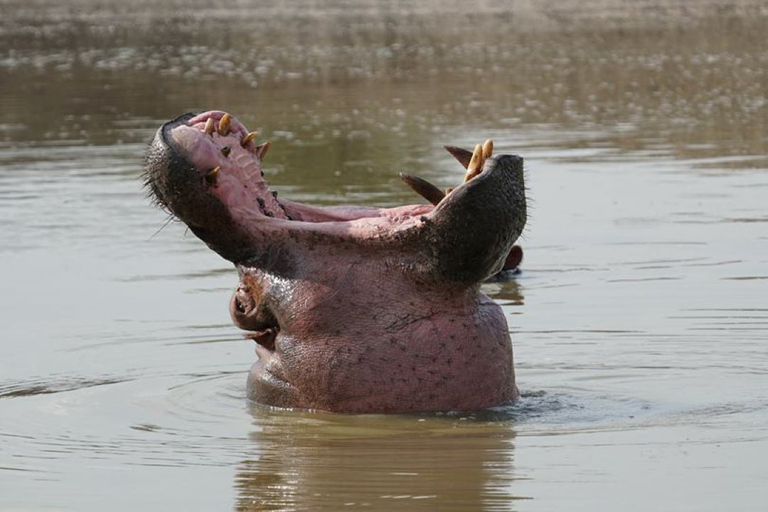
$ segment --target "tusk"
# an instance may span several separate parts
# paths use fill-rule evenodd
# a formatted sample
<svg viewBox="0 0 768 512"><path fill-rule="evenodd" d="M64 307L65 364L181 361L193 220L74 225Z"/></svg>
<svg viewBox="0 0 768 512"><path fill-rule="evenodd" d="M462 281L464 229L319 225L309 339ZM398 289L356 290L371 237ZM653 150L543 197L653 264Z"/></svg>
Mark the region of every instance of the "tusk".
<svg viewBox="0 0 768 512"><path fill-rule="evenodd" d="M437 206L446 195L438 188L436 186L421 178L400 172L399 176L403 182L418 194L427 200L433 205Z"/></svg>
<svg viewBox="0 0 768 512"><path fill-rule="evenodd" d="M256 156L262 161L264 157L271 146L271 142L268 141L256 147Z"/></svg>
<svg viewBox="0 0 768 512"><path fill-rule="evenodd" d="M216 185L217 178L220 171L220 166L217 166L205 174L205 179L207 184L212 185Z"/></svg>
<svg viewBox="0 0 768 512"><path fill-rule="evenodd" d="M470 162L472 156L471 152L465 149L453 146L443 146L466 170Z"/></svg>
<svg viewBox="0 0 768 512"><path fill-rule="evenodd" d="M212 118L208 118L208 120L206 121L204 130L206 134L211 135L212 135L215 130L215 127L214 122Z"/></svg>
<svg viewBox="0 0 768 512"><path fill-rule="evenodd" d="M493 143L492 139L487 139L483 145L482 149L483 159L483 160L487 159L491 157L493 152Z"/></svg>
<svg viewBox="0 0 768 512"><path fill-rule="evenodd" d="M218 131L221 136L225 136L229 134L230 123L231 121L231 116L228 114L224 114L219 121Z"/></svg>
<svg viewBox="0 0 768 512"><path fill-rule="evenodd" d="M484 162L483 155L483 147L479 144L477 144L472 155L470 162L467 168L467 172L465 176L464 183L470 180L479 174L482 169L482 166Z"/></svg>
<svg viewBox="0 0 768 512"><path fill-rule="evenodd" d="M242 140L241 142L241 146L245 148L247 144L251 141L257 136L258 136L258 132L254 131L253 132L249 132Z"/></svg>

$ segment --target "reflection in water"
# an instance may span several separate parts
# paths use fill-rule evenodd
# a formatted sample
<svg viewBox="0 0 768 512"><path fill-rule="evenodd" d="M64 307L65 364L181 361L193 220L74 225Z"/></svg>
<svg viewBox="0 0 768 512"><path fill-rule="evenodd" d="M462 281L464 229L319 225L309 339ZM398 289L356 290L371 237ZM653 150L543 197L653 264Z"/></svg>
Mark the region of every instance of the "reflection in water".
<svg viewBox="0 0 768 512"><path fill-rule="evenodd" d="M14 382L10 384L5 384L0 381L0 399L9 398L16 398L37 395L60 393L98 386L102 386L120 383L128 379L109 378L101 380L81 379L69 379L58 382L46 381L42 380L38 382Z"/></svg>
<svg viewBox="0 0 768 512"><path fill-rule="evenodd" d="M483 285L482 291L487 295L503 306L507 305L516 306L522 306L525 302L525 298L523 293L524 287L521 283L518 275L512 275L508 272L502 272Z"/></svg>
<svg viewBox="0 0 768 512"><path fill-rule="evenodd" d="M252 434L252 455L238 466L235 486L238 491L236 511L277 510L337 510L345 506L377 510L512 510L514 500L519 498L514 495L513 449L514 430L509 422L482 422L460 417L376 416L342 416L271 411L258 406L252 406L251 410L259 430Z"/></svg>

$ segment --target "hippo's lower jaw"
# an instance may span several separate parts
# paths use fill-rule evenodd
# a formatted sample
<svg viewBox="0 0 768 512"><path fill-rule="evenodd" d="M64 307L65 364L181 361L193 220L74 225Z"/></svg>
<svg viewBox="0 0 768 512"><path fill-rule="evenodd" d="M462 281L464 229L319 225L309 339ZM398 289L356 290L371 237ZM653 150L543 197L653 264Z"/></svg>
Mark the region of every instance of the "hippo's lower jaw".
<svg viewBox="0 0 768 512"><path fill-rule="evenodd" d="M479 283L500 269L526 221L522 158L506 155L488 157L483 166L473 161L476 176L444 196L438 190L430 199L438 205L415 205L384 209L349 206L321 208L279 199L262 178L261 161L269 145L256 146L243 125L223 112L212 111L195 116L188 113L160 127L147 153L147 182L158 202L187 224L196 235L237 267L241 281L231 301L232 320L257 342L258 361L252 368L248 382L248 397L268 405L346 412L394 412L452 410L478 410L510 402L517 397L512 350L502 309L479 291ZM472 154L452 148L460 162ZM427 197L433 192L409 183Z"/></svg>

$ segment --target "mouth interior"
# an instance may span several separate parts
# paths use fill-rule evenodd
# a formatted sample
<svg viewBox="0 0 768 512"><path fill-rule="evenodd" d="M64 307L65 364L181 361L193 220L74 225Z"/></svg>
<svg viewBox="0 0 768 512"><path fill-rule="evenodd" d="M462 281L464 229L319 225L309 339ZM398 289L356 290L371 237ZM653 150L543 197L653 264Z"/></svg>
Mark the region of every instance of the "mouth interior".
<svg viewBox="0 0 768 512"><path fill-rule="evenodd" d="M351 236L367 236L383 229L392 229L418 223L420 217L434 210L434 205L411 205L393 208L376 208L356 206L345 206L318 208L277 197L277 192L270 189L264 178L262 163L271 143L267 142L258 145L244 125L236 119L220 111L211 111L196 116L172 128L170 137L175 145L184 153L200 172L203 186L223 203L241 226L256 221L264 223L269 218L277 225L282 221L306 222L315 224L328 223L328 229ZM332 224L345 224L337 227Z"/></svg>
<svg viewBox="0 0 768 512"><path fill-rule="evenodd" d="M267 217L289 220L288 216L263 178L261 162L269 147L269 142L258 146L254 142L255 135L250 135L242 123L222 112L212 111L194 117L187 122L174 128L171 133L174 143L188 155L203 175L204 186L233 211L241 210Z"/></svg>

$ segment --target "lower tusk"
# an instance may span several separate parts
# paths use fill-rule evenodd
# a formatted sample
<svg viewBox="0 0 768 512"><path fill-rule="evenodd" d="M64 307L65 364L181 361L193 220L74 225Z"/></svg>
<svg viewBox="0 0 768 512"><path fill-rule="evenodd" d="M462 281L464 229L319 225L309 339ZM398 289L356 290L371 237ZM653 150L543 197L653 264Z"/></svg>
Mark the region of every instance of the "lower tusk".
<svg viewBox="0 0 768 512"><path fill-rule="evenodd" d="M467 172L465 176L464 183L470 180L476 176L481 172L484 162L483 153L483 147L479 144L477 144L474 150L469 164L467 168Z"/></svg>
<svg viewBox="0 0 768 512"><path fill-rule="evenodd" d="M438 188L436 186L421 178L400 172L399 176L403 182L418 194L427 200L433 205L437 206L446 195Z"/></svg>
<svg viewBox="0 0 768 512"><path fill-rule="evenodd" d="M465 149L453 146L443 146L466 170L470 162L473 153Z"/></svg>
<svg viewBox="0 0 768 512"><path fill-rule="evenodd" d="M483 145L482 150L483 156L483 160L485 160L491 157L493 152L493 143L492 139L487 139Z"/></svg>

